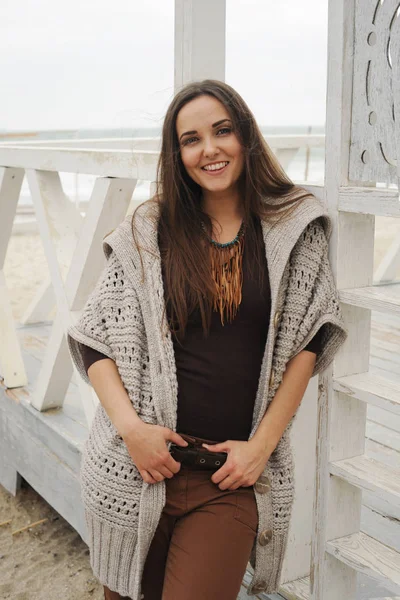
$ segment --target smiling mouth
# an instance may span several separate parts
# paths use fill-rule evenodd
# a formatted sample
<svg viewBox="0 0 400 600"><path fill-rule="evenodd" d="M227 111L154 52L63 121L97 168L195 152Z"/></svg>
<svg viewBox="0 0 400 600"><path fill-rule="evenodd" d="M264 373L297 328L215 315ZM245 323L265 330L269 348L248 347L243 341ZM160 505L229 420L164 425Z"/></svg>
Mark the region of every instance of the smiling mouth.
<svg viewBox="0 0 400 600"><path fill-rule="evenodd" d="M220 172L226 168L228 166L229 162L230 161L221 161L220 163L216 163L216 165L211 168L202 167L201 169L206 172L209 173L216 173Z"/></svg>

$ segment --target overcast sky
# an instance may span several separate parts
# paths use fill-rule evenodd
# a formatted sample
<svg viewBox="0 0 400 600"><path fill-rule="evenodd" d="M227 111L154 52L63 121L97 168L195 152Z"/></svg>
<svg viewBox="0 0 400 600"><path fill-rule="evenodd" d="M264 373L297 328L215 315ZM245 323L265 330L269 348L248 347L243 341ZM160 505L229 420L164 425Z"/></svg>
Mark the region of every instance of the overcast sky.
<svg viewBox="0 0 400 600"><path fill-rule="evenodd" d="M2 79L0 99L0 130L32 130L45 129L126 127L160 125L173 91L174 0L1 0L0 5L0 63ZM327 16L327 0L227 0L226 81L240 92L262 125L323 125L325 118Z"/></svg>

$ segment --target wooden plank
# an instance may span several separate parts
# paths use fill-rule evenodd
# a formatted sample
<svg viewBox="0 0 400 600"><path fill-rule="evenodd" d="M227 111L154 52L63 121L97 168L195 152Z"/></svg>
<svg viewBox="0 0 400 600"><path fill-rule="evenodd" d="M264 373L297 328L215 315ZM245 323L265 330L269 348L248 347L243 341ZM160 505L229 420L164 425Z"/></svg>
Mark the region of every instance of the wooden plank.
<svg viewBox="0 0 400 600"><path fill-rule="evenodd" d="M395 515L389 516L385 513L386 507L384 507L382 502L376 502L381 500L375 495L366 492L363 496L363 503L360 529L369 536L386 545L394 549L400 553L400 520ZM397 515L399 514L400 506L392 506Z"/></svg>
<svg viewBox="0 0 400 600"><path fill-rule="evenodd" d="M395 469L368 457L365 454L333 462L330 465L330 473L345 480L361 489L376 493L389 504L400 503L400 469Z"/></svg>
<svg viewBox="0 0 400 600"><path fill-rule="evenodd" d="M0 416L5 423L10 419L29 436L47 447L52 454L60 456L69 469L77 475L80 468L81 451L88 434L88 429L74 417L74 413L70 414L60 409L50 410L42 413L33 408L30 402L31 392L26 388L18 388L20 392L16 401L10 391L0 387ZM32 357L26 357L27 375L39 372L40 362ZM77 397L77 389L75 385L75 395Z"/></svg>
<svg viewBox="0 0 400 600"><path fill-rule="evenodd" d="M50 453L46 447L29 437L23 429L19 429L15 426L10 426L8 440L14 452L16 469L25 480L58 512L85 538L86 528L82 503L79 477L75 476L62 461Z"/></svg>
<svg viewBox="0 0 400 600"><path fill-rule="evenodd" d="M394 189L379 188L373 187L349 187L340 187L339 194L339 210L343 212L348 212L365 214L369 214L377 216L400 217L400 202L398 190Z"/></svg>
<svg viewBox="0 0 400 600"><path fill-rule="evenodd" d="M93 149L72 149L37 147L0 146L0 164L9 167L57 172L80 173L96 175L103 177L116 177L149 181L155 181L157 164L159 153L155 151L143 150L118 150L108 151Z"/></svg>
<svg viewBox="0 0 400 600"><path fill-rule="evenodd" d="M367 437L380 443L381 444L400 452L400 434L397 432L387 428L383 425L367 421L366 426L366 435Z"/></svg>
<svg viewBox="0 0 400 600"><path fill-rule="evenodd" d="M368 372L349 375L335 379L333 385L335 390L362 401L384 409L400 416L400 385L386 379L368 371Z"/></svg>
<svg viewBox="0 0 400 600"><path fill-rule="evenodd" d="M400 316L400 284L396 283L377 286L368 286L361 288L340 289L339 294L341 302L351 305L378 311L393 313Z"/></svg>
<svg viewBox="0 0 400 600"><path fill-rule="evenodd" d="M370 422L377 423L386 427L400 434L400 415L394 414L376 406L369 405L367 411L367 418Z"/></svg>
<svg viewBox="0 0 400 600"><path fill-rule="evenodd" d="M356 571L364 574L380 582L389 590L397 594L400 584L400 554L389 547L375 540L371 537L362 532L358 532L351 535L331 540L326 543L326 550L333 556Z"/></svg>
<svg viewBox="0 0 400 600"><path fill-rule="evenodd" d="M279 593L287 600L310 600L310 577L304 577L281 585L279 589Z"/></svg>

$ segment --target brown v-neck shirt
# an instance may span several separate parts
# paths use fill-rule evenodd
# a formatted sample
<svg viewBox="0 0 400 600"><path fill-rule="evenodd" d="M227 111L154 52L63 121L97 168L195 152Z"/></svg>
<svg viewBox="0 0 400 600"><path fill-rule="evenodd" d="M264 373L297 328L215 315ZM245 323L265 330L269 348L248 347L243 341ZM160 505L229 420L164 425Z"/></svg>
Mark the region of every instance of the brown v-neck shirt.
<svg viewBox="0 0 400 600"><path fill-rule="evenodd" d="M264 251L262 268L264 272L263 285L259 285L258 268L254 269L254 276L250 277L249 262L255 254L249 237L245 242L243 258L243 276L242 301L234 320L222 326L219 313L213 312L209 337L204 337L200 318L197 312L190 316L183 342L178 343L173 335L178 387L177 432L217 441L234 440L247 440L251 431L253 412L263 355L268 333L271 301L267 261ZM96 361L107 357L103 354L81 343L86 371ZM305 349L318 354L321 347L322 327ZM257 234L262 237L261 225L257 220Z"/></svg>

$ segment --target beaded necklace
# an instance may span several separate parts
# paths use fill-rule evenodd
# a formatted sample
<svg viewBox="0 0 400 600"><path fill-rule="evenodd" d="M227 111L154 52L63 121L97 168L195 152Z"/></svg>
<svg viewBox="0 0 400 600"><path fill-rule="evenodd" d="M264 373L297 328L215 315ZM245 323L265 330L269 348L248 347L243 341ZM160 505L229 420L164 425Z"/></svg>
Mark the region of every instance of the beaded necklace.
<svg viewBox="0 0 400 600"><path fill-rule="evenodd" d="M232 241L224 243L220 243L210 238L206 231L204 223L201 222L202 228L206 238L209 242L212 275L216 288L213 305L213 310L220 313L221 322L223 326L226 318L227 322L232 322L235 317L242 299L242 294L243 274L242 270L245 226L243 221L236 236Z"/></svg>

